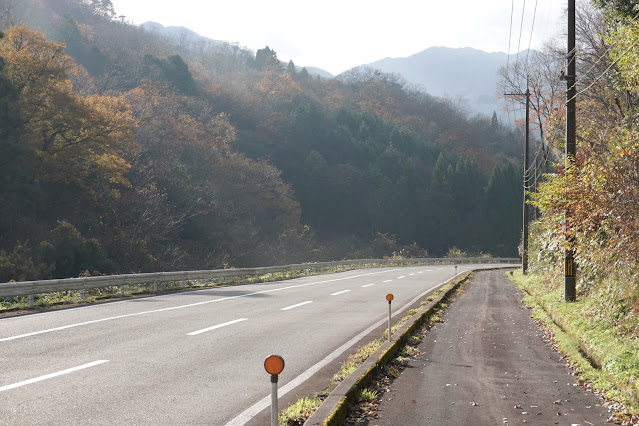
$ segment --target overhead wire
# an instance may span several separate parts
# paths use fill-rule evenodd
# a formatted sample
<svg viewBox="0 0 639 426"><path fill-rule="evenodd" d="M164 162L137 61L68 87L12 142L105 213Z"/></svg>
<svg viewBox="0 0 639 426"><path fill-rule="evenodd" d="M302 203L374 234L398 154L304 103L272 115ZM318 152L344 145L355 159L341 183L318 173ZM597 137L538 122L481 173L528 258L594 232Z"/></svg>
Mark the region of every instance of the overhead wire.
<svg viewBox="0 0 639 426"><path fill-rule="evenodd" d="M535 5L533 14L533 18L530 33L529 44L526 55L525 68L527 71L528 67L528 59L531 47L532 40L534 29L536 16L537 12L538 0L535 0Z"/></svg>
<svg viewBox="0 0 639 426"><path fill-rule="evenodd" d="M512 0L511 3L511 15L510 19L509 38L507 55L506 76L508 76L509 72L509 64L511 44L512 34L513 15L514 11L514 0ZM506 110L508 117L509 123L513 124L513 119L511 118L510 111L510 107L508 103L506 106Z"/></svg>
<svg viewBox="0 0 639 426"><path fill-rule="evenodd" d="M520 29L518 45L517 52L516 62L518 62L519 52L520 50L521 38L523 30L523 25L524 21L525 11L526 0L523 1L522 14L520 26Z"/></svg>
<svg viewBox="0 0 639 426"><path fill-rule="evenodd" d="M514 9L514 0L512 0L511 3L511 13L510 22L509 37L508 48L507 57L507 61L506 72L508 72L510 53L511 46L512 32L513 15Z"/></svg>

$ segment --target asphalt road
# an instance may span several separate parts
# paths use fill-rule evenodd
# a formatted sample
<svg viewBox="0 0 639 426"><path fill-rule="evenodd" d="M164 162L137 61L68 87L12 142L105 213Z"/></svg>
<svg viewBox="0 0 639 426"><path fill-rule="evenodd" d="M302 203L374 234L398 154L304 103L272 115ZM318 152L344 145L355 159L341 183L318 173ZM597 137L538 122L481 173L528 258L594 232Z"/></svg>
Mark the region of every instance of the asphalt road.
<svg viewBox="0 0 639 426"><path fill-rule="evenodd" d="M355 347L371 331L384 326L387 316L386 293L394 293L394 312L455 275L453 267L449 265L361 270L268 283L211 289L124 301L24 316L0 319L0 417L2 425L102 425L183 424L244 425L269 406L270 380L262 365L268 355L279 354L286 360L286 367L280 378L280 396L296 390L320 369ZM460 265L459 272L479 266Z"/></svg>
<svg viewBox="0 0 639 426"><path fill-rule="evenodd" d="M379 409L379 417L367 424L379 426L412 425L468 425L479 426L510 425L553 425L586 426L606 423L609 413L600 398L578 386L576 380L561 358L543 339L543 331L530 317L530 312L521 304L522 294L507 278L502 271L485 271L475 275L465 291L452 303L443 317L444 321L429 331L419 346L421 353L392 385L390 392L384 394Z"/></svg>

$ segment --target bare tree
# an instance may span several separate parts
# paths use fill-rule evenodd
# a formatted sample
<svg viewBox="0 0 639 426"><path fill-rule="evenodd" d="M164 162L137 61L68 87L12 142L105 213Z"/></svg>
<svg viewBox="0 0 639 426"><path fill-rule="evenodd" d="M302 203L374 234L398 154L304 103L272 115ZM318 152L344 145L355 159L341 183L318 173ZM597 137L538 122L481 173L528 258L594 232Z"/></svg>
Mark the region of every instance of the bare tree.
<svg viewBox="0 0 639 426"><path fill-rule="evenodd" d="M530 98L531 120L532 125L539 133L541 144L543 166L544 170L548 171L549 154L544 132L547 121L552 117L556 109L562 105L562 96L564 92L561 87L561 82L559 78L563 64L563 56L548 44L540 51L531 51L527 59L523 58L511 65L500 68L498 72L499 76L498 89L503 94L507 93L512 95L504 97L504 103L507 109L514 103L524 108L526 104L525 90L530 89Z"/></svg>

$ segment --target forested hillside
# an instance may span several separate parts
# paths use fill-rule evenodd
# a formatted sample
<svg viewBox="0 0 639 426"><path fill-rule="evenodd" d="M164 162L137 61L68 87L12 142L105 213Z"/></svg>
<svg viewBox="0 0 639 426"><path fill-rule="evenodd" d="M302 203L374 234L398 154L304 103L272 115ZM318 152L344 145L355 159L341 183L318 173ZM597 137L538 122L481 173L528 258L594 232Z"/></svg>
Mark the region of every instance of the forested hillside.
<svg viewBox="0 0 639 426"><path fill-rule="evenodd" d="M0 0L0 281L76 276L83 271L108 273L249 266L388 255L444 255L454 248L470 253L516 256L520 235L522 138L520 132L507 129L494 117L467 118L453 103L410 88L396 77L369 70L354 70L331 80L315 77L291 63L283 65L269 46L254 53L230 43L172 43L118 18L109 0L39 0L17 2Z"/></svg>

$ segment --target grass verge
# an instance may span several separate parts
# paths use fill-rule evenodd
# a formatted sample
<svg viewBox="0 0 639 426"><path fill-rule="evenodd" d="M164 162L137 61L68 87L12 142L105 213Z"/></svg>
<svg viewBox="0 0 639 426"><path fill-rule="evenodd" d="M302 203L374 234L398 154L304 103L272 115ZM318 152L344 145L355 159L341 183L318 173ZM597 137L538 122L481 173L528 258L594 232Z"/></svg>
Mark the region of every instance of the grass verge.
<svg viewBox="0 0 639 426"><path fill-rule="evenodd" d="M512 281L525 292L524 303L531 308L533 318L541 322L550 333L551 342L566 358L580 384L586 388L604 397L608 402L609 407L614 409L615 413L609 420L625 425L639 424L639 336L632 336L621 338L615 327L611 327L608 321L602 321L598 313L601 309L596 299L583 298L571 303L565 303L563 299L563 289L559 288L549 291L537 282L535 276L523 276L521 271L507 273Z"/></svg>

